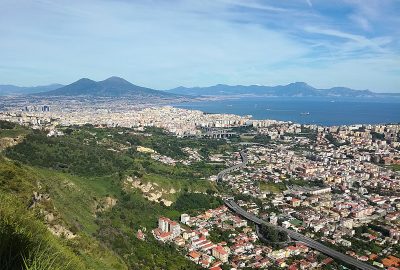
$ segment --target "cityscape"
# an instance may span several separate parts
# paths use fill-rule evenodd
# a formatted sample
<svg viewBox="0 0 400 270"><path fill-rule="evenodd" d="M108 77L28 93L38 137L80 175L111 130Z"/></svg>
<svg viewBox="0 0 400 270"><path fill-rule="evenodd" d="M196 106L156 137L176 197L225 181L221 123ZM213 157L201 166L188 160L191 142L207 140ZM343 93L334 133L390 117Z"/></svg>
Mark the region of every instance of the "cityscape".
<svg viewBox="0 0 400 270"><path fill-rule="evenodd" d="M204 268L213 269L312 269L316 268L334 269L343 264L362 269L395 269L399 262L400 175L398 171L400 164L400 124L333 126L304 125L285 121L267 120L253 120L251 116L241 116L229 114L209 114L196 110L190 110L161 105L150 107L133 106L129 111L125 104L106 110L101 106L73 107L67 108L45 105L26 106L1 112L0 119L38 130L44 130L48 137L65 137L65 127L91 125L97 128L122 128L135 130L138 135L150 128L160 128L176 138L204 138L227 141L234 150L208 156L199 155L199 149L188 147L181 149L187 154L187 159L176 159L145 146L138 146L136 150L167 166L188 166L206 160L222 163L227 168L206 178L210 183L223 187L222 192L212 193L222 202L215 208L207 209L203 212L183 213L175 220L160 215L154 228L141 228L131 233L144 242L151 236L163 244L172 243L183 256ZM169 206L174 204L163 192L153 192L155 183L144 185L136 175L127 179L125 184L132 189L140 190L147 200ZM263 222L280 232L285 232L286 239L269 239L260 232ZM295 233L321 244L322 248L296 237ZM237 206L246 214L234 211ZM330 254L331 249L341 255ZM255 221L247 215L254 215Z"/></svg>
<svg viewBox="0 0 400 270"><path fill-rule="evenodd" d="M400 270L400 0L177 0L117 1L95 0L74 1L60 0L0 0L0 270Z"/></svg>

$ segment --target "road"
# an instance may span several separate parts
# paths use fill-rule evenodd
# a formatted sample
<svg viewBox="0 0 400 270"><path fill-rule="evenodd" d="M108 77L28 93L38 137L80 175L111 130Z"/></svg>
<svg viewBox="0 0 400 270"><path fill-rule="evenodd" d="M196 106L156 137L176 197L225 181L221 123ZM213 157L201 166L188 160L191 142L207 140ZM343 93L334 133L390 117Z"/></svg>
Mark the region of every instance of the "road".
<svg viewBox="0 0 400 270"><path fill-rule="evenodd" d="M218 182L222 181L223 177L228 173L238 170L246 166L248 161L246 152L243 150L239 152L241 157L242 162L238 164L223 170L219 172L217 176L217 180Z"/></svg>
<svg viewBox="0 0 400 270"><path fill-rule="evenodd" d="M244 210L237 203L230 199L224 201L226 206L231 210L248 220L253 222L259 225L266 224L274 227L279 230L285 231L289 237L295 240L299 241L303 243L307 246L323 253L330 257L343 262L348 265L363 270L378 270L378 268L372 266L347 255L346 255L326 246L321 243L303 235L299 233L282 227L273 225ZM243 149L240 153L242 161L242 163L236 165L229 168L225 169L218 174L217 180L221 181L226 174L237 170L242 168L246 166L248 160L246 152Z"/></svg>

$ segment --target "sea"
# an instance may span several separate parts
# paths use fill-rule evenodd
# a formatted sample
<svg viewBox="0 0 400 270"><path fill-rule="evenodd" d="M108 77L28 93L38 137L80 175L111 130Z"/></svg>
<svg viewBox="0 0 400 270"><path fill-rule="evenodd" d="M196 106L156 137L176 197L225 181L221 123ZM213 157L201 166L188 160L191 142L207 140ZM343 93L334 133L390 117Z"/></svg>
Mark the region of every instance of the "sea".
<svg viewBox="0 0 400 270"><path fill-rule="evenodd" d="M243 97L231 99L198 101L175 104L170 104L176 107L181 108L199 110L209 113L224 113L240 115L251 115L253 119L259 120L268 119L287 121L303 124L315 124L325 126L350 125L357 124L377 124L400 123L400 97L360 98L322 98L286 97Z"/></svg>

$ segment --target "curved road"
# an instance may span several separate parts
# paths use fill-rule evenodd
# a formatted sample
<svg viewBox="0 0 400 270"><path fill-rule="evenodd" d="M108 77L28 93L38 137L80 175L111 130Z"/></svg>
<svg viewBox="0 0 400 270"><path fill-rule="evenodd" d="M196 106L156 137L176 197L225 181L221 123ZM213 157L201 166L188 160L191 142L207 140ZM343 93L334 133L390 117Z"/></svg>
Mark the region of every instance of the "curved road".
<svg viewBox="0 0 400 270"><path fill-rule="evenodd" d="M217 180L218 182L222 181L223 177L228 173L238 170L246 166L248 161L246 152L244 151L246 150L243 150L239 152L241 157L242 162L241 163L228 168L223 170L219 172L217 176Z"/></svg>
<svg viewBox="0 0 400 270"><path fill-rule="evenodd" d="M278 226L273 225L265 221L246 211L237 204L237 203L230 199L226 199L228 200L224 200L225 205L231 210L250 221L254 222L258 225L266 224L275 228L286 232L290 238L294 239L303 243L307 246L314 249L319 251L333 258L341 261L350 266L363 270L378 270L378 268L372 266L347 255L346 255L326 246L319 242L312 239L292 230ZM235 165L220 172L217 177L217 181L221 181L226 174L240 169L246 166L248 161L246 152L244 150L240 151L242 163Z"/></svg>

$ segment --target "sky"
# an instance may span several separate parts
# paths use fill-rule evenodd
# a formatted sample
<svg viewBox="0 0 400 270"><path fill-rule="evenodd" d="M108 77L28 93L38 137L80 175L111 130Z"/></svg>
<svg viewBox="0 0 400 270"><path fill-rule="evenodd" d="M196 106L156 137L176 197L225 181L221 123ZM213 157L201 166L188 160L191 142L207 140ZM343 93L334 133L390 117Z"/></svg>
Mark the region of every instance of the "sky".
<svg viewBox="0 0 400 270"><path fill-rule="evenodd" d="M345 86L357 89L368 89L378 92L400 92L400 0L167 0L0 0L0 84L12 84L22 86L31 86L55 83L67 84L83 77L100 80L113 76L120 76L138 85L159 89L168 89L180 86L207 86L216 84L273 85L302 81L318 88Z"/></svg>

